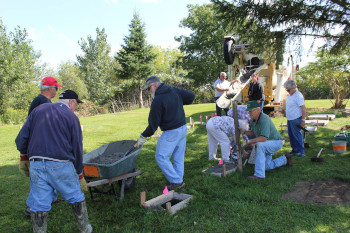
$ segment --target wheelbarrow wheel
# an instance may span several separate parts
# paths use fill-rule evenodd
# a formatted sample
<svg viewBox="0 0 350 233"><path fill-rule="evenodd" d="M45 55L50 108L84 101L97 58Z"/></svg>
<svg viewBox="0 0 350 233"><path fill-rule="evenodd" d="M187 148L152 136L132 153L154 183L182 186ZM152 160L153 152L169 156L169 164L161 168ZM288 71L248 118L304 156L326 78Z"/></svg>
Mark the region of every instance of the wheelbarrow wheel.
<svg viewBox="0 0 350 233"><path fill-rule="evenodd" d="M132 177L131 177L125 180L125 190L129 190L130 189L135 185L136 177L136 176ZM119 180L118 183L121 188L122 186L122 180ZM135 172L135 168L134 170L131 172Z"/></svg>

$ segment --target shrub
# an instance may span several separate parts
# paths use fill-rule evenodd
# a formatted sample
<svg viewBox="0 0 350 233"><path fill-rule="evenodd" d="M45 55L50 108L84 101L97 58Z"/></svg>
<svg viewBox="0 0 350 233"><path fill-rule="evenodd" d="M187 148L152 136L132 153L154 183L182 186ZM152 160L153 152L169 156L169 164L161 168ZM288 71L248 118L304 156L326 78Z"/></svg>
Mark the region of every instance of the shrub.
<svg viewBox="0 0 350 233"><path fill-rule="evenodd" d="M18 124L23 123L26 121L28 112L24 110L18 110L10 108L2 115L0 115L0 124Z"/></svg>

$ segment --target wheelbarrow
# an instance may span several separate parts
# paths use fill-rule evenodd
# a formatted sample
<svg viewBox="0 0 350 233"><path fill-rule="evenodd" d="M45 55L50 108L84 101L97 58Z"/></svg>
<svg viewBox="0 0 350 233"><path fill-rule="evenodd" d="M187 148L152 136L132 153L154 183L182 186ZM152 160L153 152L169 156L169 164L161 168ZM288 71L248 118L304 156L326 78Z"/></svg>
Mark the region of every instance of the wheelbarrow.
<svg viewBox="0 0 350 233"><path fill-rule="evenodd" d="M117 200L115 189L113 183L117 181L121 189L120 200L123 200L124 196L124 190L131 189L134 185L136 180L136 176L141 174L141 171L135 169L135 164L142 147L136 148L136 141L132 140L124 140L122 141L117 141L110 143L104 145L84 155L83 154L84 176L87 182L87 186L89 189L91 199L94 199L93 193L106 194L114 196L115 200ZM97 187L102 185L102 187Z"/></svg>

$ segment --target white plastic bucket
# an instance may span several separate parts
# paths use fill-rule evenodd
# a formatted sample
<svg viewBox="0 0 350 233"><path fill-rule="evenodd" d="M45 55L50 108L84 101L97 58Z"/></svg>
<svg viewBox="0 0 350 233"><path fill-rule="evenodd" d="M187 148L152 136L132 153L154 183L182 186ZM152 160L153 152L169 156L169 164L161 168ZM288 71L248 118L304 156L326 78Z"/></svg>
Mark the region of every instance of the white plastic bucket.
<svg viewBox="0 0 350 233"><path fill-rule="evenodd" d="M332 144L334 153L345 153L347 148L346 149L347 143L346 141L332 141Z"/></svg>

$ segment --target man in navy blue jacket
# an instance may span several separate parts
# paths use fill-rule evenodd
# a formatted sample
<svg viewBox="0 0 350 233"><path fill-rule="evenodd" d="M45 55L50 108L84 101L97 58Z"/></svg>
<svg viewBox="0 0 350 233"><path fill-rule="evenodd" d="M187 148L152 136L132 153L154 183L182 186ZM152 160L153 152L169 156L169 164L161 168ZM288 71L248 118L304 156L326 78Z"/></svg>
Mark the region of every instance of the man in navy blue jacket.
<svg viewBox="0 0 350 233"><path fill-rule="evenodd" d="M149 91L153 98L148 119L148 126L140 136L137 141L138 146L140 146L146 142L146 138L152 136L159 126L163 132L158 141L156 149L156 160L160 168L168 181L169 181L168 190L172 190L184 187L183 177L184 173L184 159L186 144L187 125L183 105L188 105L192 103L195 97L194 93L190 91L169 86L160 82L159 78L155 76L147 78L143 90ZM170 160L171 155L173 159L173 164Z"/></svg>
<svg viewBox="0 0 350 233"><path fill-rule="evenodd" d="M62 85L58 84L56 79L52 77L48 76L48 77L43 78L41 82L40 83L40 89L41 93L36 97L33 100L30 107L28 113L28 117L33 110L33 109L42 104L47 103L51 103L51 99L55 97L58 89L58 87L62 87ZM21 165L19 168L22 173L26 176L29 177L29 173L25 172L29 172L29 168L25 167L30 165L28 161L28 163L24 163L20 164ZM30 208L27 206L24 212L25 216L30 217ZM31 200L31 193L29 193L29 195L28 199ZM54 198L55 201L59 201L56 196L56 198ZM24 169L22 166L25 165Z"/></svg>
<svg viewBox="0 0 350 233"><path fill-rule="evenodd" d="M78 103L82 103L75 92L70 90L65 90L59 97L59 102L51 104L46 103L39 106L34 109L21 129L15 141L18 149L22 155L19 163L25 163L29 158L30 164L29 172L30 176L31 200L26 202L30 209L33 227L33 232L46 232L48 211L50 211L52 202L56 196L55 190L59 191L65 200L71 204L75 215L77 219L80 232L92 232L92 227L88 222L88 218L84 194L82 191L86 190L86 183L82 174L83 168L83 158L82 133L79 119L74 113Z"/></svg>

